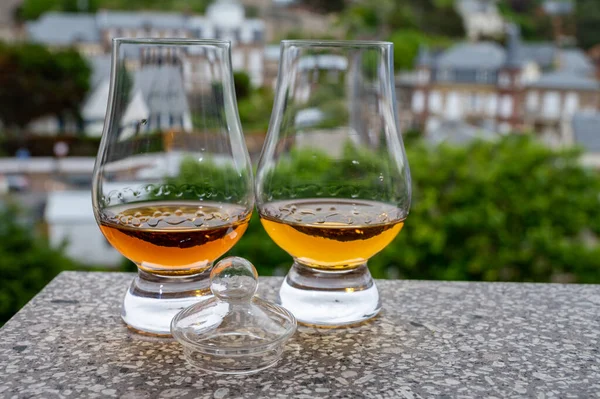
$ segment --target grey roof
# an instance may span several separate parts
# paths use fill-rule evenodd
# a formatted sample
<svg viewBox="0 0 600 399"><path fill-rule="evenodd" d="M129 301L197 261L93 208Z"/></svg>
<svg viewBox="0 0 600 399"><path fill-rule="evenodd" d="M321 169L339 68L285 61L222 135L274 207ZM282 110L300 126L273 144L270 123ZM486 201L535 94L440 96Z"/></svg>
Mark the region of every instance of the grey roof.
<svg viewBox="0 0 600 399"><path fill-rule="evenodd" d="M505 64L509 67L520 67L523 62L521 55L521 49L520 28L515 23L511 23L506 26L507 39Z"/></svg>
<svg viewBox="0 0 600 399"><path fill-rule="evenodd" d="M558 64L560 70L570 71L584 75L592 76L595 72L595 66L591 60L583 50L576 48L572 49L567 49L559 51Z"/></svg>
<svg viewBox="0 0 600 399"><path fill-rule="evenodd" d="M593 112L591 113L579 113L574 115L572 122L575 142L583 147L590 152L600 152L600 113Z"/></svg>
<svg viewBox="0 0 600 399"><path fill-rule="evenodd" d="M433 60L432 56L427 46L420 44L418 54L415 62L417 66L429 66L432 64Z"/></svg>
<svg viewBox="0 0 600 399"><path fill-rule="evenodd" d="M471 14L474 13L487 13L492 12L496 10L496 5L494 0L456 0L456 6L460 11Z"/></svg>
<svg viewBox="0 0 600 399"><path fill-rule="evenodd" d="M499 134L485 128L471 125L461 120L443 120L438 127L427 133L426 140L433 144L448 143L456 145L467 144L474 140L492 141L498 138Z"/></svg>
<svg viewBox="0 0 600 399"><path fill-rule="evenodd" d="M506 52L500 45L490 42L482 42L478 43L462 43L454 46L437 58L437 65L442 68L473 69L499 69L504 65L506 57Z"/></svg>
<svg viewBox="0 0 600 399"><path fill-rule="evenodd" d="M111 56L107 54L108 55L100 55L87 57L88 63L92 70L91 83L90 81L92 87L95 87L99 84L104 80L110 77L111 65Z"/></svg>
<svg viewBox="0 0 600 399"><path fill-rule="evenodd" d="M189 107L186 94L183 85L182 73L179 67L173 66L147 66L142 69L135 72L135 77L134 92L141 91L149 110L151 114L166 114L181 115L189 111Z"/></svg>
<svg viewBox="0 0 600 399"><path fill-rule="evenodd" d="M600 89L600 83L594 79L586 77L571 71L557 71L544 74L536 81L531 83L530 87L555 89L574 90L596 90Z"/></svg>
<svg viewBox="0 0 600 399"><path fill-rule="evenodd" d="M539 43L520 43L519 55L522 61L532 61L539 65L543 69L549 69L553 67L557 56L557 49L554 44L547 42L543 42Z"/></svg>
<svg viewBox="0 0 600 399"><path fill-rule="evenodd" d="M543 8L546 13L553 15L561 15L570 14L574 11L575 5L572 0L545 0L543 4Z"/></svg>
<svg viewBox="0 0 600 399"><path fill-rule="evenodd" d="M114 27L127 29L140 28L147 26L164 29L184 29L187 18L184 14L178 13L156 12L137 12L115 11L106 10L97 13L96 19L98 27L102 29Z"/></svg>
<svg viewBox="0 0 600 399"><path fill-rule="evenodd" d="M48 12L43 15L36 21L28 23L26 28L29 38L33 41L44 43L50 45L69 45L78 42L87 42L92 43L99 42L100 39L94 14L83 14Z"/></svg>

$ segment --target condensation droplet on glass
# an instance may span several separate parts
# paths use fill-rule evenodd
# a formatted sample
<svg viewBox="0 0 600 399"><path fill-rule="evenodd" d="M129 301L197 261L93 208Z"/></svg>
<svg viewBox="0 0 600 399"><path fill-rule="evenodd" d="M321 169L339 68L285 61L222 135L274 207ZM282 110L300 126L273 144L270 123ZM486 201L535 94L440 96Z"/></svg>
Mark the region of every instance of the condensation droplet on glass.
<svg viewBox="0 0 600 399"><path fill-rule="evenodd" d="M293 204L290 208L290 213L295 213L297 209L298 208L294 205Z"/></svg>
<svg viewBox="0 0 600 399"><path fill-rule="evenodd" d="M160 211L155 211L152 216L155 218L161 217L162 216L162 212Z"/></svg>
<svg viewBox="0 0 600 399"><path fill-rule="evenodd" d="M204 224L204 220L201 218L195 218L193 222L193 224L197 227L199 227L203 225Z"/></svg>
<svg viewBox="0 0 600 399"><path fill-rule="evenodd" d="M203 217L205 215L204 212L200 211L197 211L196 214L197 217Z"/></svg>
<svg viewBox="0 0 600 399"><path fill-rule="evenodd" d="M156 218L152 218L148 220L147 224L151 227L156 227L159 223L159 219Z"/></svg>
<svg viewBox="0 0 600 399"><path fill-rule="evenodd" d="M176 211L174 212L176 216L181 216L183 215L183 211L179 209L176 209L178 210L174 210Z"/></svg>
<svg viewBox="0 0 600 399"><path fill-rule="evenodd" d="M316 221L316 223L323 224L321 223L325 223L325 219L323 218L318 218Z"/></svg>
<svg viewBox="0 0 600 399"><path fill-rule="evenodd" d="M320 211L323 209L319 207L315 209L317 210L315 211Z"/></svg>
<svg viewBox="0 0 600 399"><path fill-rule="evenodd" d="M140 219L136 217L132 219L131 224L136 227L138 227L142 224L141 223Z"/></svg>
<svg viewBox="0 0 600 399"><path fill-rule="evenodd" d="M315 215L315 212L311 210L302 210L301 209L300 214L305 215Z"/></svg>
<svg viewBox="0 0 600 399"><path fill-rule="evenodd" d="M162 215L162 216L167 217L168 217L172 214L169 212L164 212Z"/></svg>
<svg viewBox="0 0 600 399"><path fill-rule="evenodd" d="M122 216L120 219L120 222L123 224L127 224L128 222L128 218L126 216Z"/></svg>
<svg viewBox="0 0 600 399"><path fill-rule="evenodd" d="M334 211L337 209L334 207L330 207L329 211L330 209L330 211Z"/></svg>
<svg viewBox="0 0 600 399"><path fill-rule="evenodd" d="M140 218L142 215L142 213L138 211L139 212L135 212L134 217L136 218Z"/></svg>

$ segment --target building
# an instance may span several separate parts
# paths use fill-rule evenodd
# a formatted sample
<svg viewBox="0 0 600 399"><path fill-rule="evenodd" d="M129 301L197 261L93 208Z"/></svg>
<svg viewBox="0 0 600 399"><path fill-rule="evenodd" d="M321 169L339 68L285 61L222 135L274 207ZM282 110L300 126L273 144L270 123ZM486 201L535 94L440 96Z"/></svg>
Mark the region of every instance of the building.
<svg viewBox="0 0 600 399"><path fill-rule="evenodd" d="M23 31L16 20L16 15L19 7L24 0L2 0L0 3L0 40L6 41L10 41L21 38L20 37Z"/></svg>
<svg viewBox="0 0 600 399"><path fill-rule="evenodd" d="M92 56L110 53L112 37L135 37L217 39L230 40L232 44L232 65L234 70L245 71L250 75L252 83L256 86L262 86L264 79L264 63L265 25L263 20L255 18L246 18L243 5L234 0L219 0L208 6L205 16L192 16L180 13L152 12L129 12L104 10L95 14L50 12L45 14L37 20L27 24L26 30L29 40L42 43L52 47L76 46L84 55Z"/></svg>
<svg viewBox="0 0 600 399"><path fill-rule="evenodd" d="M499 11L495 0L457 0L455 4L456 10L463 20L464 27L467 37L471 40L476 40L480 38L501 37L504 33L504 21Z"/></svg>
<svg viewBox="0 0 600 399"><path fill-rule="evenodd" d="M510 25L506 48L493 42L461 43L441 52L435 53L424 47L420 49L414 73L401 75L397 80L397 88L401 121L405 127L417 127L428 133L437 130L444 121L464 121L468 124L502 133L533 130L551 145L570 144L572 140L571 119L576 112L586 109L597 109L599 105L598 82L593 78L594 66L584 53L577 49L561 49L546 43L532 45L521 42L518 30Z"/></svg>
<svg viewBox="0 0 600 399"><path fill-rule="evenodd" d="M102 234L96 222L93 212L90 191L85 189L75 191L54 191L49 193L44 214L44 219L47 225L50 245L57 248L64 246L66 255L76 261L91 266L117 266L122 262L123 258L108 242Z"/></svg>

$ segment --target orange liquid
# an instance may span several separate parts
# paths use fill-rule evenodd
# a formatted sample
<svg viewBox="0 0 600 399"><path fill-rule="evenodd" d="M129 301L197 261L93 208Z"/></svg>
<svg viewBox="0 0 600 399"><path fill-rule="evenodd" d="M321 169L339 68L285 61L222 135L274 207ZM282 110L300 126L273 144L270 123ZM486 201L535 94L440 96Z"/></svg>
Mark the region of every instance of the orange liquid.
<svg viewBox="0 0 600 399"><path fill-rule="evenodd" d="M111 245L123 255L134 262L142 269L151 273L168 275L191 274L206 270L218 258L234 246L247 229L250 214L242 209L230 206L204 204L200 209L197 204L191 205L187 204L169 205L154 204L142 207L108 210L109 218L101 218L100 226L101 230Z"/></svg>
<svg viewBox="0 0 600 399"><path fill-rule="evenodd" d="M293 215L288 214L282 218L275 218L267 214L261 214L261 222L269 235L275 243L300 262L316 268L325 269L350 269L362 264L387 246L397 235L401 230L404 224L403 220L390 220L380 223L376 223L378 216L386 213L390 207L373 203L356 204L351 211L348 204L330 201L326 203L316 201L288 203L283 205L284 209L296 208ZM329 222L326 216L334 214ZM350 214L351 223L341 221L348 220ZM373 219L369 224L365 222Z"/></svg>

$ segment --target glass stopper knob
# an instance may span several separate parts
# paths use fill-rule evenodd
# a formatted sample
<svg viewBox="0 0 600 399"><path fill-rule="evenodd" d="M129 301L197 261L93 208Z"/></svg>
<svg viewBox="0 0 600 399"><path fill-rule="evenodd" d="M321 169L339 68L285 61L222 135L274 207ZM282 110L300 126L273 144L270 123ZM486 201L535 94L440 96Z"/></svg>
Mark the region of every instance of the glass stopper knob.
<svg viewBox="0 0 600 399"><path fill-rule="evenodd" d="M243 258L237 257L227 257L218 262L214 267L210 274L211 290L214 295L218 298L225 301L234 300L250 301L256 292L258 285L258 275L256 270L252 263Z"/></svg>

